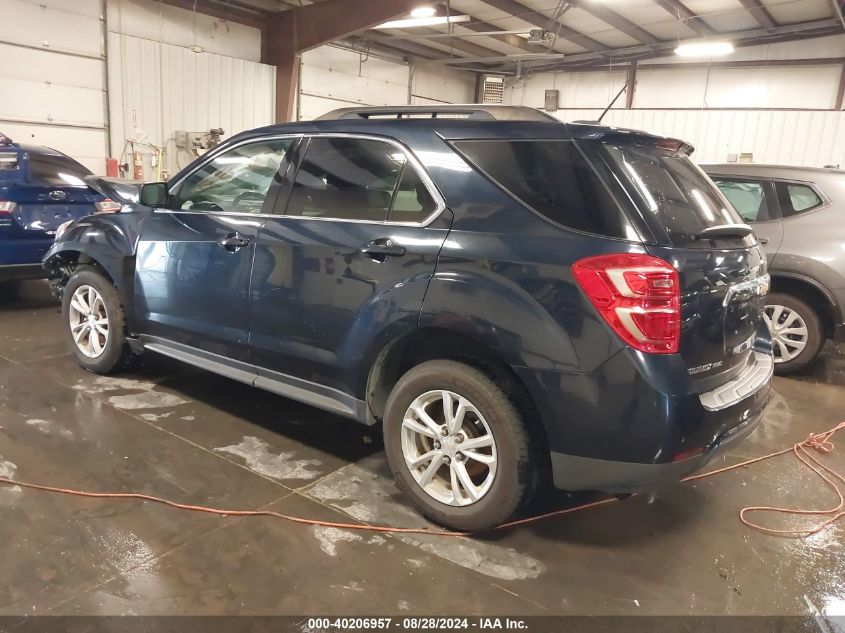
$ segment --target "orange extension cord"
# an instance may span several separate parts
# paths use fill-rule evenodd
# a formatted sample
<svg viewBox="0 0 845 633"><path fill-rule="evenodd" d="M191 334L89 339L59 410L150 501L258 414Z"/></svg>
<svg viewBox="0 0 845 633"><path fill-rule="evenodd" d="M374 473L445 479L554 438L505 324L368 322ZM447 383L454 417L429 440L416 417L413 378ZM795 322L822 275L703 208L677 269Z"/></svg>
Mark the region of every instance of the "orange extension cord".
<svg viewBox="0 0 845 633"><path fill-rule="evenodd" d="M739 514L739 518L746 526L772 535L798 537L815 534L845 516L845 498L838 482L845 484L845 477L819 461L810 453L809 449L828 454L834 450L832 438L835 433L845 429L845 421L826 432L811 435L805 440L785 449L733 465L685 478L683 482L695 481L741 468L791 452L837 493L839 502L836 507L826 510L813 510L765 506L744 507ZM186 504L150 495L138 493L89 492L30 483L7 478L0 478L0 483L36 490L91 498L132 499L155 502L174 508L225 516L267 516L307 525L379 532L421 534L441 536L470 536L477 533L358 524L334 522L298 517L267 510L233 510ZM748 520L745 515L754 512L768 512L799 516L810 515L827 517L823 522L811 527L791 529L773 529ZM499 530L535 522L615 502L616 498L611 497L590 503L513 521L499 525L494 529Z"/></svg>

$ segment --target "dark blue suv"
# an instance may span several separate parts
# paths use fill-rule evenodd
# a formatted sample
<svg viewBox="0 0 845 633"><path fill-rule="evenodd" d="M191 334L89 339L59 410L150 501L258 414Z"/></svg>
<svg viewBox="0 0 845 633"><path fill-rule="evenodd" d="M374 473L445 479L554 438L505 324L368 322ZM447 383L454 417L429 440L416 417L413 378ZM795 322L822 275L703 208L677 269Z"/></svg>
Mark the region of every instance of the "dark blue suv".
<svg viewBox="0 0 845 633"><path fill-rule="evenodd" d="M92 174L88 169L68 156L51 148L19 145L0 133L0 282L7 284L30 278L44 278L46 274L41 264L41 260L53 242L53 236L62 223L98 212L119 210L120 206L89 186L84 179Z"/></svg>
<svg viewBox="0 0 845 633"><path fill-rule="evenodd" d="M61 231L44 261L63 299L62 327L80 364L93 372L112 372L143 351L157 352L370 425L382 424L388 460L399 486L422 513L451 528L477 530L502 522L524 507L545 478L566 490L595 489L619 494L658 488L700 468L721 449L748 434L759 421L768 397L773 364L770 338L761 316L769 279L756 238L715 186L688 158L691 148L680 141L591 124L562 124L533 109L455 106L354 109L335 112L319 121L277 125L240 134L198 160L167 183L146 184L122 213L76 220Z"/></svg>

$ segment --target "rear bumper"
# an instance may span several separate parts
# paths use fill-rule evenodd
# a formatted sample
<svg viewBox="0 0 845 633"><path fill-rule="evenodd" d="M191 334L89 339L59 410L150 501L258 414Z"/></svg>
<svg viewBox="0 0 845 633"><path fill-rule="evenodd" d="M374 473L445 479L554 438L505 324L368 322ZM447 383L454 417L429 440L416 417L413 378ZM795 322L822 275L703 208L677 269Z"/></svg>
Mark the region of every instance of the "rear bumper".
<svg viewBox="0 0 845 633"><path fill-rule="evenodd" d="M534 398L547 432L554 485L563 490L599 490L614 493L638 492L662 488L705 466L714 457L751 433L761 419L769 397L773 365L770 341L761 337L747 367L731 382L709 392L698 393L680 358L672 355L645 355L626 350L613 357L593 374L571 374L515 368Z"/></svg>
<svg viewBox="0 0 845 633"><path fill-rule="evenodd" d="M667 463L652 463L648 464L613 461L581 457L559 453L551 453L551 460L554 484L556 488L573 491L578 490L598 490L612 494L647 492L663 489L700 470L716 457L751 434L762 418L763 413L762 409L752 416L718 438L714 444L701 455L678 461ZM764 388L768 395L769 385Z"/></svg>
<svg viewBox="0 0 845 633"><path fill-rule="evenodd" d="M0 282L33 279L43 279L47 277L47 272L40 263L35 264L22 264L0 265Z"/></svg>

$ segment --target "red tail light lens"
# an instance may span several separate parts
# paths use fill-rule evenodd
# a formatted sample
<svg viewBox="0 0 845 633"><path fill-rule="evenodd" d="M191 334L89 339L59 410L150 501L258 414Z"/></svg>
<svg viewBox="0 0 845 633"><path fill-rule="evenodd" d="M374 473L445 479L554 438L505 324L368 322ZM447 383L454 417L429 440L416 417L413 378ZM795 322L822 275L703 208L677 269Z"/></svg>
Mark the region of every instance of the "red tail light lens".
<svg viewBox="0 0 845 633"><path fill-rule="evenodd" d="M116 213L120 211L122 207L120 204L109 198L107 198L102 201L95 203L95 207L98 213Z"/></svg>
<svg viewBox="0 0 845 633"><path fill-rule="evenodd" d="M680 287L677 270L665 261L648 255L636 254L613 254L586 258L575 263L572 268L575 279L591 302L615 332L629 345L637 350L649 353L676 353L679 347L680 333Z"/></svg>

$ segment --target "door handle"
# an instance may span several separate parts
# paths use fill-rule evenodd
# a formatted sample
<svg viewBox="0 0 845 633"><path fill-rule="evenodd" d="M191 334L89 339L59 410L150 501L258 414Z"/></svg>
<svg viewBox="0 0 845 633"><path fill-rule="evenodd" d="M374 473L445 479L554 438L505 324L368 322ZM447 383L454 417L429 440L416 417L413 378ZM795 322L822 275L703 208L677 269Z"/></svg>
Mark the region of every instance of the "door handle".
<svg viewBox="0 0 845 633"><path fill-rule="evenodd" d="M394 242L388 238L380 238L372 241L360 249L360 252L369 256L376 261L385 261L387 257L400 257L406 255L406 248Z"/></svg>
<svg viewBox="0 0 845 633"><path fill-rule="evenodd" d="M244 237L238 233L232 233L218 241L218 244L230 252L236 252L241 248L249 245L250 239Z"/></svg>

